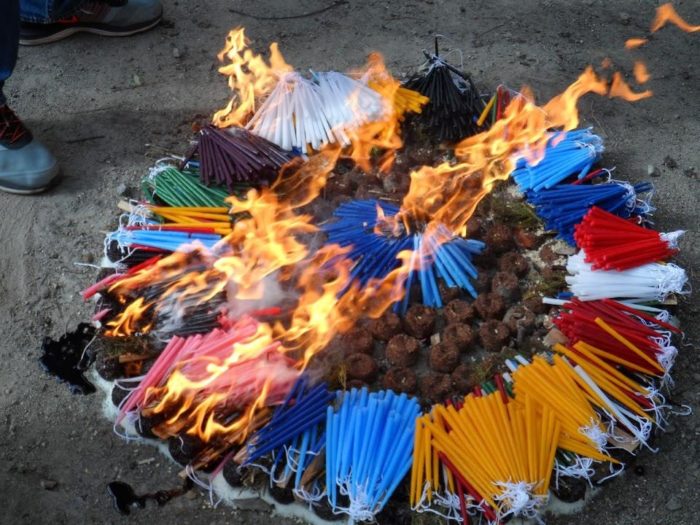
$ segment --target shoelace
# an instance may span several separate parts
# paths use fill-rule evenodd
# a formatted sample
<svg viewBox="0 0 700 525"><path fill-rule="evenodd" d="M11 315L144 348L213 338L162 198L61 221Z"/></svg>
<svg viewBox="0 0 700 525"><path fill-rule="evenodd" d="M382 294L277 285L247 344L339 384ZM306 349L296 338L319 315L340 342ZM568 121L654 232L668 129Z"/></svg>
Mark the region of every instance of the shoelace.
<svg viewBox="0 0 700 525"><path fill-rule="evenodd" d="M11 145L18 143L23 138L29 135L29 131L11 109L7 106L2 106L0 109L0 141L7 142Z"/></svg>

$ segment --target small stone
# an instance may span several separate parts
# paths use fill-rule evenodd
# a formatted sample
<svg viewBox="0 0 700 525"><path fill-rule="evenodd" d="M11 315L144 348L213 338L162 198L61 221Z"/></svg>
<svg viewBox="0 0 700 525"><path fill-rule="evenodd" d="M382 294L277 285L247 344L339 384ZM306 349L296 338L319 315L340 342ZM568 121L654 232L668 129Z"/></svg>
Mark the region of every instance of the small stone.
<svg viewBox="0 0 700 525"><path fill-rule="evenodd" d="M134 87L138 87L142 85L142 81L139 75L138 74L134 74L132 78L132 82Z"/></svg>
<svg viewBox="0 0 700 525"><path fill-rule="evenodd" d="M682 505L680 501L675 497L671 497L665 505L668 511L677 511L681 509Z"/></svg>
<svg viewBox="0 0 700 525"><path fill-rule="evenodd" d="M647 166L647 176L654 177L658 177L661 175L660 174L654 165L650 164L648 165Z"/></svg>
<svg viewBox="0 0 700 525"><path fill-rule="evenodd" d="M174 58L178 59L181 57L181 53L179 49L177 47L173 47L172 50L172 54Z"/></svg>
<svg viewBox="0 0 700 525"><path fill-rule="evenodd" d="M629 14L624 12L620 12L622 13L619 13L619 18L620 22L624 25L629 25L631 21L631 18Z"/></svg>
<svg viewBox="0 0 700 525"><path fill-rule="evenodd" d="M128 189L127 185L124 183L119 183L116 189L118 195L122 196L126 194Z"/></svg>
<svg viewBox="0 0 700 525"><path fill-rule="evenodd" d="M673 170L678 168L678 163L673 158L668 155L664 158L663 162L664 166L668 168Z"/></svg>
<svg viewBox="0 0 700 525"><path fill-rule="evenodd" d="M56 489L58 485L58 482L54 480L46 479L42 479L40 483L42 489L52 491Z"/></svg>

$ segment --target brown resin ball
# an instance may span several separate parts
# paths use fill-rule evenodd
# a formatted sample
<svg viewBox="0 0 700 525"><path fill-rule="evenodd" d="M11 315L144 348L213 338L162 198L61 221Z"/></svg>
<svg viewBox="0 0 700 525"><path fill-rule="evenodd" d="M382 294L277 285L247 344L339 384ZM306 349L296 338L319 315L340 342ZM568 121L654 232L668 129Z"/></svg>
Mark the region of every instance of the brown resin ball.
<svg viewBox="0 0 700 525"><path fill-rule="evenodd" d="M540 238L533 232L520 228L516 228L514 231L514 239L516 244L518 248L525 250L530 250L536 248L540 242Z"/></svg>
<svg viewBox="0 0 700 525"><path fill-rule="evenodd" d="M510 338L510 330L508 326L501 321L495 320L489 320L481 324L478 331L481 343L485 350L492 352L500 352L503 346L507 344Z"/></svg>
<svg viewBox="0 0 700 525"><path fill-rule="evenodd" d="M464 395L471 391L476 386L479 384L478 374L476 372L475 367L465 364L461 364L455 368L451 375L451 379L456 393L460 395Z"/></svg>
<svg viewBox="0 0 700 525"><path fill-rule="evenodd" d="M470 326L466 324L459 324L455 323L449 325L442 331L441 336L442 341L456 346L461 352L465 352L472 345L474 338L474 334Z"/></svg>
<svg viewBox="0 0 700 525"><path fill-rule="evenodd" d="M415 365L419 357L421 348L420 343L416 338L403 334L397 334L389 340L385 350L386 360L392 365L400 367L409 367Z"/></svg>
<svg viewBox="0 0 700 525"><path fill-rule="evenodd" d="M554 252L551 245L547 244L542 247L539 251L539 256L545 265L551 265L555 263L560 257Z"/></svg>
<svg viewBox="0 0 700 525"><path fill-rule="evenodd" d="M523 277L527 275L529 271L530 265L527 258L516 252L508 252L499 259L499 269L504 272L509 272L514 274L519 277Z"/></svg>
<svg viewBox="0 0 700 525"><path fill-rule="evenodd" d="M417 390L418 384L418 380L414 371L409 368L401 367L393 367L387 371L383 379L383 384L384 388L403 393L413 393Z"/></svg>
<svg viewBox="0 0 700 525"><path fill-rule="evenodd" d="M462 290L458 286L450 287L445 284L441 279L438 284L438 289L443 302L447 303L453 300L457 299L462 296Z"/></svg>
<svg viewBox="0 0 700 525"><path fill-rule="evenodd" d="M369 386L368 383L362 380L358 379L351 379L346 382L345 387L346 391L354 388L359 390L361 389Z"/></svg>
<svg viewBox="0 0 700 525"><path fill-rule="evenodd" d="M452 381L450 375L441 373L428 373L419 379L420 392L422 397L435 403L444 401L449 397L452 391Z"/></svg>
<svg viewBox="0 0 700 525"><path fill-rule="evenodd" d="M347 377L350 379L356 379L370 383L376 379L378 371L378 366L374 358L368 355L360 353L354 353L347 357L345 361Z"/></svg>
<svg viewBox="0 0 700 525"><path fill-rule="evenodd" d="M460 359L460 353L458 347L451 343L447 342L441 342L431 346L429 354L429 363L431 368L438 372L449 373L453 371L459 363Z"/></svg>
<svg viewBox="0 0 700 525"><path fill-rule="evenodd" d="M346 355L357 353L372 355L374 350L374 343L371 333L365 328L361 328L357 327L344 334L341 339L341 344Z"/></svg>
<svg viewBox="0 0 700 525"><path fill-rule="evenodd" d="M470 322L474 316L474 308L471 303L464 300L455 299L457 300L450 301L443 309L443 315L447 324L460 323Z"/></svg>
<svg viewBox="0 0 700 525"><path fill-rule="evenodd" d="M505 300L499 295L494 293L486 293L484 294L480 294L474 302L473 305L480 318L485 320L492 319L501 318L506 308Z"/></svg>
<svg viewBox="0 0 700 525"><path fill-rule="evenodd" d="M435 325L436 313L434 309L418 304L413 304L408 310L404 318L404 327L407 333L419 339L423 339L429 337L433 332Z"/></svg>
<svg viewBox="0 0 700 525"><path fill-rule="evenodd" d="M390 311L384 313L380 318L371 320L369 324L369 331L374 339L385 342L391 339L395 335L401 332L402 327L400 317L396 314Z"/></svg>
<svg viewBox="0 0 700 525"><path fill-rule="evenodd" d="M478 274L477 279L472 282L475 289L479 294L484 293L490 291L491 285L491 273L487 271L480 270ZM483 266L491 267L495 264L495 260L494 260Z"/></svg>
<svg viewBox="0 0 700 525"><path fill-rule="evenodd" d="M467 230L467 237L471 239L482 239L484 234L484 220L480 217L476 216L472 216L467 222L466 228Z"/></svg>
<svg viewBox="0 0 700 525"><path fill-rule="evenodd" d="M529 291L525 293L525 297L522 302L524 306L537 315L546 313L550 307L542 302L543 296L539 292L533 291Z"/></svg>
<svg viewBox="0 0 700 525"><path fill-rule="evenodd" d="M510 228L506 224L498 223L500 224L495 224L488 228L485 235L485 241L487 245L494 253L498 254L503 253L513 248L514 246L513 234Z"/></svg>
<svg viewBox="0 0 700 525"><path fill-rule="evenodd" d="M520 334L525 335L530 333L534 328L536 320L535 314L523 305L517 305L510 308L505 315L503 321L509 328L512 334Z"/></svg>
<svg viewBox="0 0 700 525"><path fill-rule="evenodd" d="M520 297L519 278L513 273L501 271L495 274L492 281L491 291L496 294L502 297L505 301L510 302L516 301Z"/></svg>

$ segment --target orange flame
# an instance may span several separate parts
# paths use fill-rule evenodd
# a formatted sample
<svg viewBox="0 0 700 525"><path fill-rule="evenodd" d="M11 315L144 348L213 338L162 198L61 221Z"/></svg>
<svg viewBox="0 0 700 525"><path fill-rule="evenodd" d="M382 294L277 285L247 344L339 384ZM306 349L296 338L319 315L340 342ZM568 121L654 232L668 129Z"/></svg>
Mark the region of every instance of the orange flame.
<svg viewBox="0 0 700 525"><path fill-rule="evenodd" d="M402 88L399 82L388 71L382 57L379 53L374 52L369 55L366 71L361 75L370 87L381 95L391 110L385 113L385 117L380 120L367 123L355 129L346 131L351 142L349 156L359 167L368 172L372 170L372 155L374 151L383 151L378 161L378 169L384 173L388 172L393 165L397 151L404 145L400 135L400 122L408 111L419 112L428 99L418 93Z"/></svg>
<svg viewBox="0 0 700 525"><path fill-rule="evenodd" d="M667 3L658 7L656 11L656 16L651 25L651 33L655 32L664 27L668 23L674 24L682 30L686 32L696 32L700 31L700 25L691 25L678 15L671 3Z"/></svg>
<svg viewBox="0 0 700 525"><path fill-rule="evenodd" d="M435 167L425 166L411 173L411 183L397 218L407 224L413 221L441 223L448 227L454 234L461 234L480 201L489 193L497 182L506 180L514 168L517 158L524 156L532 163L542 158L547 142L553 135L552 129L572 130L580 124L577 105L580 98L589 93L619 97L632 102L652 95L650 91L635 93L627 86L619 73L615 73L610 88L606 79L598 76L590 65L564 92L553 98L541 107L536 105L530 92L527 88L508 105L502 119L498 120L489 130L464 140L455 147L455 154L460 163L453 165L445 163Z"/></svg>
<svg viewBox="0 0 700 525"><path fill-rule="evenodd" d="M220 61L228 60L229 63L219 68L219 72L228 77L228 85L234 93L233 97L225 108L215 113L213 117L213 123L220 127L226 127L244 124L256 108L257 100L270 92L282 74L292 71L292 67L286 63L275 42L270 45L269 65L262 56L254 53L248 48L250 41L245 37L244 28L236 28L230 32L227 37L225 46L218 55Z"/></svg>
<svg viewBox="0 0 700 525"><path fill-rule="evenodd" d="M638 48L648 43L648 39L644 38L631 38L625 41L625 48L629 50Z"/></svg>
<svg viewBox="0 0 700 525"><path fill-rule="evenodd" d="M638 84L643 84L649 81L651 77L644 62L640 61L636 61L634 65L634 73L635 79Z"/></svg>
<svg viewBox="0 0 700 525"><path fill-rule="evenodd" d="M624 80L620 72L615 72L613 76L612 83L610 87L609 94L609 98L618 97L628 101L636 101L651 97L654 93L650 90L646 90L638 93L634 92Z"/></svg>

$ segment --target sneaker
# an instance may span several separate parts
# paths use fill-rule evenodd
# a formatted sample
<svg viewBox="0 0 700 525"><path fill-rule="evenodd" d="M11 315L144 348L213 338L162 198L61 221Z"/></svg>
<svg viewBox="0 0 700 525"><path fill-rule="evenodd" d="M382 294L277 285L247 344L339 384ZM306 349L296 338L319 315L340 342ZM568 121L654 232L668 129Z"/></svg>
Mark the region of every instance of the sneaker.
<svg viewBox="0 0 700 525"><path fill-rule="evenodd" d="M0 106L0 190L11 193L28 195L42 192L48 188L57 175L59 170L57 161L45 146L37 140L33 138L30 132L8 106Z"/></svg>
<svg viewBox="0 0 700 525"><path fill-rule="evenodd" d="M20 32L20 45L36 45L49 43L57 41L79 32L86 32L106 36L127 36L148 30L157 25L162 17L162 7L159 0L95 0L85 2L74 15L49 24L28 23L22 22Z"/></svg>

